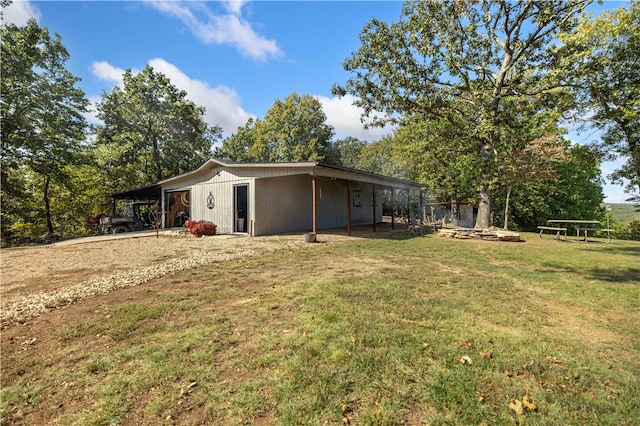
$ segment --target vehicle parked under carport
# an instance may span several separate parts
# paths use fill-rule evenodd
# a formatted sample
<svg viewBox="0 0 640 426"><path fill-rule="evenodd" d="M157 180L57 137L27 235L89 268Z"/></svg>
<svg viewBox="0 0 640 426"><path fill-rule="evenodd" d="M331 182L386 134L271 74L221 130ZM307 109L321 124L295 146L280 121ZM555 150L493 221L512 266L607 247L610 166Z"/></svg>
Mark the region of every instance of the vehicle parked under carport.
<svg viewBox="0 0 640 426"><path fill-rule="evenodd" d="M122 216L108 216L100 219L100 224L104 229L104 234L115 234L134 231L141 231L147 229L153 229L154 225L157 221L157 211L154 214L154 205L157 209L157 202L133 202L125 204Z"/></svg>

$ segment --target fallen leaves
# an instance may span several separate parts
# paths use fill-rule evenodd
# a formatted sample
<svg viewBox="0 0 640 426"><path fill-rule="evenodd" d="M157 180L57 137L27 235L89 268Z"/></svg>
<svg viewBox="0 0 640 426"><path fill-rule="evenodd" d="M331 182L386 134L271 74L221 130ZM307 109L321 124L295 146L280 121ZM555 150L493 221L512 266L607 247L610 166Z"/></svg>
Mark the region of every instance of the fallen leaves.
<svg viewBox="0 0 640 426"><path fill-rule="evenodd" d="M473 347L473 343L471 341L467 341L461 344L460 345L461 348L470 349Z"/></svg>
<svg viewBox="0 0 640 426"><path fill-rule="evenodd" d="M524 396L523 399L522 403L524 407L532 411L534 411L538 408L534 404L529 401L527 396Z"/></svg>
<svg viewBox="0 0 640 426"><path fill-rule="evenodd" d="M537 409L536 405L529 401L528 396L525 395L521 401L517 399L512 399L509 404L509 409L513 411L516 416L520 416L524 414L525 410L534 411Z"/></svg>
<svg viewBox="0 0 640 426"><path fill-rule="evenodd" d="M521 401L517 399L512 399L510 403L509 404L509 409L510 409L518 416L523 415L524 411L524 409L523 405Z"/></svg>
<svg viewBox="0 0 640 426"><path fill-rule="evenodd" d="M192 381L186 388L181 388L180 393L180 397L191 394L193 391L192 389L197 386L197 382L196 381Z"/></svg>

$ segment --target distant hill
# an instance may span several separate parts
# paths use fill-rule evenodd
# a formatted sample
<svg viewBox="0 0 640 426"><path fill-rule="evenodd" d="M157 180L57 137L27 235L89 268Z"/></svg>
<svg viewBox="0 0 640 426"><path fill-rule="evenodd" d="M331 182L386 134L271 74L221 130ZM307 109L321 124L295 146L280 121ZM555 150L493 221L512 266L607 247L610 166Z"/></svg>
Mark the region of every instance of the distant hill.
<svg viewBox="0 0 640 426"><path fill-rule="evenodd" d="M636 207L632 204L624 203L609 203L612 209L613 216L617 222L623 225L629 223L635 218L640 216L640 212L636 211Z"/></svg>

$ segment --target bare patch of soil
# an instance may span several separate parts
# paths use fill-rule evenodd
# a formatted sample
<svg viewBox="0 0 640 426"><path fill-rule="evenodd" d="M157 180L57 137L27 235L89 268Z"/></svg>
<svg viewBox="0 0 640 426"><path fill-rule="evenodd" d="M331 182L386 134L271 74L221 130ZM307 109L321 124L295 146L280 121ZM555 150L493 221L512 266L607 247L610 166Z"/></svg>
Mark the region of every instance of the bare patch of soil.
<svg viewBox="0 0 640 426"><path fill-rule="evenodd" d="M9 249L3 249L0 256L1 266L0 321L3 329L16 322L21 322L79 300L110 292L114 289L133 286L167 275L201 265L247 257L253 257L284 248L294 249L307 244L301 235L254 237L227 235L197 238L178 233L165 233L157 237L153 234L139 238L101 239L97 241L55 245ZM348 237L336 234L322 234L322 241L345 241Z"/></svg>

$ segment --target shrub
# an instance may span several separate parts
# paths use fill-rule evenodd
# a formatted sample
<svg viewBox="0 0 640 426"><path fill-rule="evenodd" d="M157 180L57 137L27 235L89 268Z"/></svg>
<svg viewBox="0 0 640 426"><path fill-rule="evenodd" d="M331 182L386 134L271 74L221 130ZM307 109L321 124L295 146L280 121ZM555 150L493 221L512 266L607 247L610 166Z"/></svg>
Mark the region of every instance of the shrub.
<svg viewBox="0 0 640 426"><path fill-rule="evenodd" d="M636 218L630 222L625 225L619 225L614 227L614 237L618 239L627 240L635 240L640 241L640 218Z"/></svg>
<svg viewBox="0 0 640 426"><path fill-rule="evenodd" d="M217 229L217 225L212 222L208 221L186 221L184 225L185 227L189 228L190 233L196 237L200 237L205 235L209 236L212 235L216 235Z"/></svg>

